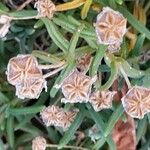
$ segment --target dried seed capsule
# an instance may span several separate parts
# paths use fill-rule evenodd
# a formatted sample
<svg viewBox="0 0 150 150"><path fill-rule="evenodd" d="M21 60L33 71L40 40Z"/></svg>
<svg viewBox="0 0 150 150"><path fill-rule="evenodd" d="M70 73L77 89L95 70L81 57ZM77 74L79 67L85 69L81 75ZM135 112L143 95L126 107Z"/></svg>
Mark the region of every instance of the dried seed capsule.
<svg viewBox="0 0 150 150"><path fill-rule="evenodd" d="M14 57L9 60L7 68L7 79L10 84L14 85L18 85L22 84L23 80L26 80L26 78L31 77L41 77L42 75L42 70L38 68L38 64L37 60L34 56L30 55L17 55L17 57Z"/></svg>
<svg viewBox="0 0 150 150"><path fill-rule="evenodd" d="M76 116L79 111L78 109L74 109L69 111L64 112L64 114L61 119L61 127L65 130L67 130L70 126L71 124L74 120Z"/></svg>
<svg viewBox="0 0 150 150"><path fill-rule="evenodd" d="M108 49L109 50L113 49L112 52L114 52L114 50L119 48L121 43L123 39L123 37L126 32L126 25L127 21L123 16L123 15L116 11L115 11L108 7L104 7L102 12L97 16L96 27L96 33L98 38L98 42L101 44L105 44L109 46Z"/></svg>
<svg viewBox="0 0 150 150"><path fill-rule="evenodd" d="M8 16L4 15L1 15L0 18L0 38L6 37L4 36L8 33L11 23L10 25L11 20Z"/></svg>
<svg viewBox="0 0 150 150"><path fill-rule="evenodd" d="M68 76L63 82L62 87L62 93L64 94L65 98L66 99L62 99L62 102L67 103L78 103L87 102L89 98L90 90L91 92L91 87L93 82L92 82L91 78L76 70L77 71L75 71Z"/></svg>
<svg viewBox="0 0 150 150"><path fill-rule="evenodd" d="M46 148L46 144L47 146L46 142L45 138L44 138L40 136L38 137L36 137L36 138L32 140L32 150L45 150Z"/></svg>
<svg viewBox="0 0 150 150"><path fill-rule="evenodd" d="M98 92L94 92L91 96L89 101L92 105L95 111L99 111L103 109L107 109L112 107L112 102L113 98L116 93L117 92L112 91L114 92L108 91L96 91Z"/></svg>
<svg viewBox="0 0 150 150"><path fill-rule="evenodd" d="M48 17L50 20L52 18L56 10L54 3L50 0L37 0L36 4L35 2L35 6L37 9L38 13L38 17Z"/></svg>
<svg viewBox="0 0 150 150"><path fill-rule="evenodd" d="M25 99L23 98L35 99L36 97L36 99L40 96L40 92L41 93L43 88L45 88L45 91L47 91L46 80L42 78L34 78L36 77L32 78L30 77L31 78L27 78L25 82L23 82L19 85L16 86L16 96L17 94L18 98Z"/></svg>
<svg viewBox="0 0 150 150"><path fill-rule="evenodd" d="M131 117L136 118L142 119L146 113L150 112L150 89L142 87L137 86L133 86L135 87L132 87L122 99L121 98L123 106L125 110Z"/></svg>
<svg viewBox="0 0 150 150"><path fill-rule="evenodd" d="M46 126L50 126L52 125L57 126L61 126L61 121L60 121L64 114L63 109L58 107L58 106L53 105L51 106L45 107L41 112L40 114L43 121Z"/></svg>
<svg viewBox="0 0 150 150"><path fill-rule="evenodd" d="M69 111L65 111L61 108L57 107L59 106L52 105L52 106L45 107L41 112L40 114L43 121L46 126L50 126L52 125L57 127L61 127L65 130L67 130L71 124L74 120L79 110L75 109Z"/></svg>

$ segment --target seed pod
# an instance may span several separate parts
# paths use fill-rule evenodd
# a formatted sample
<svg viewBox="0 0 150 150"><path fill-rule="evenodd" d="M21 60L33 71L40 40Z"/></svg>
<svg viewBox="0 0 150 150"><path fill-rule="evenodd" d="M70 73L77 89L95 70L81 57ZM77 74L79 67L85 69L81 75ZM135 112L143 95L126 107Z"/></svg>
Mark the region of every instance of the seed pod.
<svg viewBox="0 0 150 150"><path fill-rule="evenodd" d="M102 12L97 16L97 20L95 25L96 29L96 32L98 40L99 43L102 44L108 45L108 50L113 53L115 50L119 49L121 43L123 39L123 37L126 32L126 26L127 20L123 17L122 13L121 15L118 11L115 11L108 7L104 7Z"/></svg>
<svg viewBox="0 0 150 150"><path fill-rule="evenodd" d="M114 92L108 91L96 91L98 92L94 92L91 96L89 101L92 105L95 111L99 111L103 109L107 109L112 107L112 102L113 98L116 93L117 92L112 91Z"/></svg>
<svg viewBox="0 0 150 150"><path fill-rule="evenodd" d="M32 140L32 150L45 150L46 148L46 142L45 138L44 138L40 136L38 137L36 137L36 138Z"/></svg>
<svg viewBox="0 0 150 150"><path fill-rule="evenodd" d="M131 117L136 118L142 119L146 113L150 112L150 89L142 87L136 86L135 86L131 88L127 93L121 100L122 100L122 103L125 110Z"/></svg>
<svg viewBox="0 0 150 150"><path fill-rule="evenodd" d="M9 60L7 68L7 79L10 84L14 85L18 85L22 84L23 80L24 82L26 78L33 77L41 77L42 75L42 70L38 68L38 64L37 60L34 56L30 55L17 55L17 57L14 57Z"/></svg>
<svg viewBox="0 0 150 150"><path fill-rule="evenodd" d="M32 99L36 99L40 96L40 92L41 93L43 88L45 88L45 91L47 91L46 80L43 78L33 78L29 77L31 78L27 78L25 82L23 82L19 85L16 86L16 95L19 96L17 97L22 99L27 98Z"/></svg>
<svg viewBox="0 0 150 150"><path fill-rule="evenodd" d="M38 17L46 17L50 19L52 18L56 10L54 3L50 0L37 0L37 2L35 4L35 8L37 8L38 13Z"/></svg>
<svg viewBox="0 0 150 150"><path fill-rule="evenodd" d="M90 90L91 92L91 87L93 82L92 82L91 78L76 70L77 71L75 71L68 76L63 82L62 87L62 93L64 94L65 98L66 99L62 99L62 102L67 103L78 103L87 102L89 98Z"/></svg>

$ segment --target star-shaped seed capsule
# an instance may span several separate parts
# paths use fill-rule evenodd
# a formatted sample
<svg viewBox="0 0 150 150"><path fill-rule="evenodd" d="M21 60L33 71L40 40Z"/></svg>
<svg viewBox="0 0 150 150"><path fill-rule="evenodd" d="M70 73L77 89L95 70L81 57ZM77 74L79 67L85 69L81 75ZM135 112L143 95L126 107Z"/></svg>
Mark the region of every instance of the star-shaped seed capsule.
<svg viewBox="0 0 150 150"><path fill-rule="evenodd" d="M32 140L32 150L45 150L47 145L46 142L45 138L44 138L40 136L36 137L36 138Z"/></svg>
<svg viewBox="0 0 150 150"><path fill-rule="evenodd" d="M136 86L135 86L131 88L127 93L121 100L122 100L122 103L125 110L131 117L136 118L142 119L146 113L150 112L150 89L142 87Z"/></svg>
<svg viewBox="0 0 150 150"><path fill-rule="evenodd" d="M67 103L78 103L87 102L89 98L89 96L91 89L92 83L93 83L90 77L81 73L80 72L76 70L77 71L75 71L68 76L63 82L62 87L62 93L64 94L65 98L66 99L62 99L62 102Z"/></svg>
<svg viewBox="0 0 150 150"><path fill-rule="evenodd" d="M59 126L61 125L61 121L64 114L63 109L58 107L58 106L53 105L51 106L45 107L41 112L40 114L43 121L46 126L52 126L50 125Z"/></svg>
<svg viewBox="0 0 150 150"><path fill-rule="evenodd" d="M30 55L17 55L17 56L10 59L8 63L7 70L7 79L9 83L13 85L16 85L23 84L21 83L29 77L41 77L42 75L42 71L43 70L39 69L37 60L34 56Z"/></svg>
<svg viewBox="0 0 150 150"><path fill-rule="evenodd" d="M27 98L32 99L36 98L37 99L40 95L40 94L42 91L44 87L46 92L47 90L46 81L45 79L41 77L42 78L33 78L29 77L31 78L27 78L25 82L22 82L22 84L16 86L16 95L19 96L17 97L22 99Z"/></svg>
<svg viewBox="0 0 150 150"><path fill-rule="evenodd" d="M108 91L96 91L98 92L94 92L91 96L89 101L92 105L95 111L99 111L103 109L107 109L112 107L112 104L113 96L117 93L113 91L114 92Z"/></svg>
<svg viewBox="0 0 150 150"><path fill-rule="evenodd" d="M56 10L54 3L50 0L37 0L36 4L35 2L35 6L37 9L38 13L38 17L46 17L50 19L52 18Z"/></svg>
<svg viewBox="0 0 150 150"><path fill-rule="evenodd" d="M97 16L97 20L95 25L96 29L96 32L98 40L99 43L102 44L108 45L108 49L110 52L112 48L112 52L115 52L116 49L119 49L121 43L123 39L123 37L126 32L126 28L127 20L123 17L124 16L117 11L114 11L114 10L108 7L104 7L102 12Z"/></svg>

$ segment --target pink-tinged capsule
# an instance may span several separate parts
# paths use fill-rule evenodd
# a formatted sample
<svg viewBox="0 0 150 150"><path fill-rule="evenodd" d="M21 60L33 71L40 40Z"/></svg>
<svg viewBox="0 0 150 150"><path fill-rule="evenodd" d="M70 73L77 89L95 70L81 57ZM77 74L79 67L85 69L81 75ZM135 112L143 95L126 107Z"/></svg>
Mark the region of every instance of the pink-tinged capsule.
<svg viewBox="0 0 150 150"><path fill-rule="evenodd" d="M14 85L18 85L22 84L23 81L27 79L25 78L33 77L38 78L36 77L41 77L42 75L42 71L43 70L39 69L37 60L34 56L30 55L17 55L17 56L10 59L8 63L7 70L6 75L7 73L7 79L10 84Z"/></svg>
<svg viewBox="0 0 150 150"><path fill-rule="evenodd" d="M108 91L97 91L95 92L94 92L91 96L89 101L92 105L95 111L99 111L103 109L108 109L112 107L112 104L113 98L116 93L117 92L112 91L114 92Z"/></svg>
<svg viewBox="0 0 150 150"><path fill-rule="evenodd" d="M78 103L87 102L89 99L89 95L91 91L91 87L93 82L89 76L85 75L82 73L76 70L73 72L67 77L66 78L63 82L62 87L62 93L63 93L65 98L61 100L63 101L61 102L68 103L76 103L80 102Z"/></svg>
<svg viewBox="0 0 150 150"><path fill-rule="evenodd" d="M47 83L45 79L41 77L42 78L37 78L33 77L35 78L29 77L31 78L27 78L24 83L23 81L20 85L16 85L16 94L18 97L18 98L22 99L26 98L31 99L35 99L39 98L41 91L42 93L42 91L44 87L46 92L47 90L47 85L46 85Z"/></svg>
<svg viewBox="0 0 150 150"><path fill-rule="evenodd" d="M104 7L102 11L98 14L96 24L95 23L96 32L98 40L99 43L102 44L108 45L108 50L113 52L120 48L120 45L126 32L126 29L127 19L124 18L122 14L117 11L115 11L112 9L108 7Z"/></svg>
<svg viewBox="0 0 150 150"><path fill-rule="evenodd" d="M35 8L37 8L38 14L37 18L38 17L46 17L50 19L52 18L56 10L56 8L54 4L51 0L37 0L37 2L35 4Z"/></svg>
<svg viewBox="0 0 150 150"><path fill-rule="evenodd" d="M123 106L125 110L131 117L136 118L142 119L146 113L150 112L150 89L143 87L137 86L133 86L135 87L132 87L122 99L121 98Z"/></svg>
<svg viewBox="0 0 150 150"><path fill-rule="evenodd" d="M40 136L36 137L36 138L32 140L32 150L46 150L46 146L47 146L45 138L44 138Z"/></svg>

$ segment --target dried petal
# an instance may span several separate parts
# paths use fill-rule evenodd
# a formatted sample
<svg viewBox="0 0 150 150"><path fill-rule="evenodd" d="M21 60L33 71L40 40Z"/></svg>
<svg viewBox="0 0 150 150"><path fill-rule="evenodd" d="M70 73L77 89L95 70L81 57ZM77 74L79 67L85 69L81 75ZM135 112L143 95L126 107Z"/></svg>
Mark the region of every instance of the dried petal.
<svg viewBox="0 0 150 150"><path fill-rule="evenodd" d="M68 76L64 81L62 85L62 92L64 95L66 99L62 99L62 102L66 103L70 102L69 103L87 102L89 98L90 90L91 92L91 87L93 82L90 78L90 77L87 76L82 73L80 73L80 72L76 70L77 71L75 71Z"/></svg>
<svg viewBox="0 0 150 150"><path fill-rule="evenodd" d="M14 57L10 59L7 67L7 79L10 84L14 85L18 85L22 84L23 81L27 79L25 78L32 77L41 77L42 75L42 70L38 68L38 64L37 60L34 56L30 55L17 55L17 57Z"/></svg>
<svg viewBox="0 0 150 150"><path fill-rule="evenodd" d="M36 138L32 140L32 150L45 150L46 148L46 140L42 137L38 136L40 137L36 137Z"/></svg>
<svg viewBox="0 0 150 150"><path fill-rule="evenodd" d="M0 38L6 37L5 36L8 32L10 27L10 23L11 21L9 17L5 15L1 15L0 18Z"/></svg>
<svg viewBox="0 0 150 150"><path fill-rule="evenodd" d="M126 25L127 21L123 16L123 15L116 11L115 11L108 7L104 7L102 12L97 16L96 27L96 32L98 39L98 40L100 44L104 44L109 45L108 50L112 52L116 52L117 48L118 50L123 39L123 37L126 32Z"/></svg>
<svg viewBox="0 0 150 150"><path fill-rule="evenodd" d="M36 9L37 7L38 12L38 16L41 17L48 17L50 20L52 18L56 10L54 3L50 0L38 0L35 4Z"/></svg>
<svg viewBox="0 0 150 150"><path fill-rule="evenodd" d="M53 105L51 106L45 107L41 112L40 114L43 121L46 126L50 126L52 125L57 126L61 126L61 120L63 119L61 119L64 114L63 109L58 107L58 106Z"/></svg>
<svg viewBox="0 0 150 150"><path fill-rule="evenodd" d="M112 103L113 97L116 93L117 92L105 91L98 91L94 93L93 93L90 98L89 102L91 103L94 108L95 111L99 111L103 109L107 109L112 107Z"/></svg>
<svg viewBox="0 0 150 150"><path fill-rule="evenodd" d="M134 119L129 116L127 116L127 120L128 121L124 122L120 120L117 122L114 128L112 133L112 137L116 145L117 150L127 150L125 149L132 150L136 150L136 133Z"/></svg>
<svg viewBox="0 0 150 150"><path fill-rule="evenodd" d="M23 98L35 99L35 98L37 99L40 95L40 94L42 91L44 87L46 92L47 91L46 80L43 78L27 78L25 82L22 82L22 84L16 86L16 96L17 94L18 98L25 99Z"/></svg>
<svg viewBox="0 0 150 150"><path fill-rule="evenodd" d="M146 113L150 112L150 89L142 87L137 86L133 86L135 87L132 87L122 99L121 98L123 106L125 110L131 117L135 118L139 118L139 119L143 118Z"/></svg>

